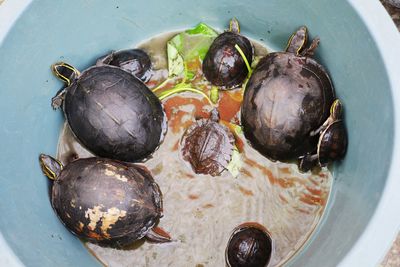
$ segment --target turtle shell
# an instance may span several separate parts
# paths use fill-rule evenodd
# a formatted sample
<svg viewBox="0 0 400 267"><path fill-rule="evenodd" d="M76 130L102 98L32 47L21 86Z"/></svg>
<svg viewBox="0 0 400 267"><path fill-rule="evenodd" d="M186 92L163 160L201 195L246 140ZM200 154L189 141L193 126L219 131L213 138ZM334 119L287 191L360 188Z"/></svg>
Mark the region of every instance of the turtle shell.
<svg viewBox="0 0 400 267"><path fill-rule="evenodd" d="M240 54L235 47L236 43L240 47L249 63L251 64L253 56L253 47L249 40L243 36L232 32L224 32L216 38L210 47L204 59L202 68L206 79L214 85L225 87L227 89L235 87L241 84L247 76L248 72L245 62Z"/></svg>
<svg viewBox="0 0 400 267"><path fill-rule="evenodd" d="M98 156L132 162L142 160L152 154L163 140L166 130L166 119L161 102L142 82L132 75L117 67L109 66L90 67L84 73L67 88L63 108L68 123L73 133L84 146L93 153Z"/></svg>
<svg viewBox="0 0 400 267"><path fill-rule="evenodd" d="M226 249L226 262L228 267L266 267L270 260L272 252L272 240L269 234L265 229L265 228L257 223L246 223L237 227L236 227L231 236Z"/></svg>
<svg viewBox="0 0 400 267"><path fill-rule="evenodd" d="M196 121L193 125L188 128L181 141L182 147L182 153L183 159L189 162L195 173L200 174L209 174L213 176L218 176L226 169L231 159L234 147L234 142L235 140L233 135L226 126L222 125L217 122L210 119L201 119Z"/></svg>
<svg viewBox="0 0 400 267"><path fill-rule="evenodd" d="M52 205L58 216L67 228L79 237L95 243L116 246L123 246L143 237L158 221L161 216L162 207L161 192L151 175L144 167L112 160L99 158L88 158L73 161L64 168L52 188Z"/></svg>
<svg viewBox="0 0 400 267"><path fill-rule="evenodd" d="M312 58L296 56L295 54L283 52L270 53L260 61L246 85L241 111L241 119L245 136L256 150L270 159L284 161L292 159L303 154L317 144L317 140L309 137L311 131L316 129L328 118L330 106L334 100L334 90L330 79L325 69Z"/></svg>
<svg viewBox="0 0 400 267"><path fill-rule="evenodd" d="M329 161L333 161L338 160L343 158L346 152L347 148L347 134L346 129L342 120L338 120L329 125L321 134L318 146L318 157L320 165L326 165Z"/></svg>
<svg viewBox="0 0 400 267"><path fill-rule="evenodd" d="M144 82L146 82L150 79L151 75L151 61L149 55L144 51L140 49L126 49L128 50L123 50L112 53L111 55L105 58L104 63L122 68L124 70L132 74Z"/></svg>

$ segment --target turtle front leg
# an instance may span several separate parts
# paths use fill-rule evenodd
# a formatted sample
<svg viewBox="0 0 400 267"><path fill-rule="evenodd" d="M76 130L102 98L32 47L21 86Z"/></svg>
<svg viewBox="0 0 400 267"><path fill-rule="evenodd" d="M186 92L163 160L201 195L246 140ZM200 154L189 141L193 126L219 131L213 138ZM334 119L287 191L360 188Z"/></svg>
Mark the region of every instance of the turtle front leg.
<svg viewBox="0 0 400 267"><path fill-rule="evenodd" d="M306 172L310 170L315 166L318 164L318 155L316 154L309 154L309 153L305 155L298 158L298 167L301 172Z"/></svg>
<svg viewBox="0 0 400 267"><path fill-rule="evenodd" d="M301 55L307 57L312 57L314 55L315 51L318 47L320 42L320 38L318 37L317 37L313 39L309 47L303 50L301 54Z"/></svg>
<svg viewBox="0 0 400 267"><path fill-rule="evenodd" d="M57 92L56 96L53 97L51 101L51 105L54 110L55 110L61 107L65 97L66 92L66 88L62 88Z"/></svg>

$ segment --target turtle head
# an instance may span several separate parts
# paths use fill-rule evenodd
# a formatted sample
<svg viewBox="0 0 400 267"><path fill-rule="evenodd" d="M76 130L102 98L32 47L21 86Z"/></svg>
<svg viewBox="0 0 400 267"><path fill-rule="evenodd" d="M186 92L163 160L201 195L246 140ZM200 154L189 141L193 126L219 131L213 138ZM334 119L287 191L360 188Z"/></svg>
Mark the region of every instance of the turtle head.
<svg viewBox="0 0 400 267"><path fill-rule="evenodd" d="M286 48L286 52L293 53L297 55L300 55L302 51L305 47L307 43L308 39L308 30L306 26L301 26L297 31L292 34L288 41L287 47Z"/></svg>
<svg viewBox="0 0 400 267"><path fill-rule="evenodd" d="M240 32L240 28L238 20L236 18L232 18L230 21L229 26L229 31L234 33L239 34Z"/></svg>
<svg viewBox="0 0 400 267"><path fill-rule="evenodd" d="M341 118L343 110L343 106L339 99L336 99L331 106L330 111L330 116L335 120L337 120Z"/></svg>
<svg viewBox="0 0 400 267"><path fill-rule="evenodd" d="M51 66L52 71L55 76L61 80L68 86L80 75L80 73L77 69L70 65L66 63L62 62L57 62Z"/></svg>
<svg viewBox="0 0 400 267"><path fill-rule="evenodd" d="M63 166L60 161L59 161L52 157L48 155L42 154L40 154L39 158L39 162L42 170L45 176L52 180L56 180L59 176L63 168Z"/></svg>

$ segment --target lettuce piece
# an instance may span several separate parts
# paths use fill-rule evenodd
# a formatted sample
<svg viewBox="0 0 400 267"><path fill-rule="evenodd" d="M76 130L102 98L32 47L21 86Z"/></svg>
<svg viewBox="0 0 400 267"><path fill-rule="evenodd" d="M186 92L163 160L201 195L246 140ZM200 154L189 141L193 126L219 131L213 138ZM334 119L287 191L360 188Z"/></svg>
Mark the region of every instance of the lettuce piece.
<svg viewBox="0 0 400 267"><path fill-rule="evenodd" d="M227 169L232 175L232 176L236 178L239 174L240 172L240 170L243 164L239 150L235 147L232 154L231 160L229 163L227 167Z"/></svg>
<svg viewBox="0 0 400 267"><path fill-rule="evenodd" d="M207 53L210 46L214 40L218 35L218 33L204 23L200 23L195 28L187 30L174 36L172 39L167 42L168 69L170 77L184 75L185 78L190 80L194 77L196 70L195 68L199 66L199 64L188 64L189 62L202 61ZM193 65L195 67L188 67Z"/></svg>

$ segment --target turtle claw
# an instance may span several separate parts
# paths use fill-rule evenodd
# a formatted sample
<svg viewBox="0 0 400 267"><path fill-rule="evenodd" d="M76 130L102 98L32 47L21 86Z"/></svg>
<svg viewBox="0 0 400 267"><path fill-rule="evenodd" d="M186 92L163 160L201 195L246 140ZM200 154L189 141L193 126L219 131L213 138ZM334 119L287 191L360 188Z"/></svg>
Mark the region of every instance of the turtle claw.
<svg viewBox="0 0 400 267"><path fill-rule="evenodd" d="M165 243L175 241L171 238L170 234L160 227L153 227L146 235L146 239L151 242L158 243Z"/></svg>
<svg viewBox="0 0 400 267"><path fill-rule="evenodd" d="M51 103L52 108L55 110L61 107L63 103L66 90L63 88L52 98Z"/></svg>

